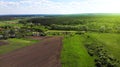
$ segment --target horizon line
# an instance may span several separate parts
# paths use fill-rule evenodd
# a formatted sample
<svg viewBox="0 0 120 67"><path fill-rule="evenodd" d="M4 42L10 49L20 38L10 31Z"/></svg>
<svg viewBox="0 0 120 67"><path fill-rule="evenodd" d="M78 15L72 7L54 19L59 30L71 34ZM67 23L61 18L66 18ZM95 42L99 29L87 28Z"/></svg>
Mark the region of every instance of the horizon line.
<svg viewBox="0 0 120 67"><path fill-rule="evenodd" d="M65 14L34 14L30 13L32 14L0 14L0 16L9 15L76 15L79 14L77 15L84 14L120 14L120 13L77 13Z"/></svg>

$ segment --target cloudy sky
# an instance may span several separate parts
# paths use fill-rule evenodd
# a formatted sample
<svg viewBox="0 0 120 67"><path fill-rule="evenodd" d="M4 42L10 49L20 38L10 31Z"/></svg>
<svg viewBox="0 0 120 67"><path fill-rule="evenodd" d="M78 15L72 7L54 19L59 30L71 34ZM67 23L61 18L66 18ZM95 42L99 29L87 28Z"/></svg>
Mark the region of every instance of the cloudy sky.
<svg viewBox="0 0 120 67"><path fill-rule="evenodd" d="M120 0L0 0L0 14L70 14L85 13L120 13Z"/></svg>

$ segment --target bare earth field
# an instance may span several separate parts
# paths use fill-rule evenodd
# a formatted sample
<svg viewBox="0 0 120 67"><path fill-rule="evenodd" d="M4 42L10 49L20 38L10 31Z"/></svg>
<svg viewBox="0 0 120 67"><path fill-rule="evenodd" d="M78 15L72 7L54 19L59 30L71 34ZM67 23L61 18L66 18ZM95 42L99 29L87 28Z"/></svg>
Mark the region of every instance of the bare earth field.
<svg viewBox="0 0 120 67"><path fill-rule="evenodd" d="M62 46L62 37L57 37L58 36L54 37L32 37L30 38L37 39L41 40L41 41L31 46L20 49L16 51L10 52L12 53L5 54L0 56L0 67L61 67L60 58L60 54Z"/></svg>

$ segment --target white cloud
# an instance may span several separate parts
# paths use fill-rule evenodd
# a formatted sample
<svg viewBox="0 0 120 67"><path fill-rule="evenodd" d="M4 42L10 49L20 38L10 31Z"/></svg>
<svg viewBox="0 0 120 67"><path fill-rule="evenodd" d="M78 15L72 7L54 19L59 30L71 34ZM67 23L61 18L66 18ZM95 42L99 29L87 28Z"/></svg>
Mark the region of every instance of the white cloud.
<svg viewBox="0 0 120 67"><path fill-rule="evenodd" d="M20 1L0 1L0 14L64 14L79 13L119 13L120 11L119 6L120 6L119 2L120 4L120 1L118 0L87 0L83 1L79 0L75 1L76 0L67 2L61 1L63 2L57 2L50 0L22 0Z"/></svg>

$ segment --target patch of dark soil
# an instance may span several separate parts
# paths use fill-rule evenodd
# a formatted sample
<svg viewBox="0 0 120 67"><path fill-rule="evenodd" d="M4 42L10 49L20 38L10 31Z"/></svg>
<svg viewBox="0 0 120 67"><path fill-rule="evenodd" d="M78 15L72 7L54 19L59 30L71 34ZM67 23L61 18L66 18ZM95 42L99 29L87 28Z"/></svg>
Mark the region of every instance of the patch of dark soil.
<svg viewBox="0 0 120 67"><path fill-rule="evenodd" d="M0 67L62 67L60 61L60 54L62 46L62 37L50 37L43 39L41 42L37 43L34 45L20 49L21 50L16 51L3 55L0 56ZM39 39L39 37L34 37L35 39Z"/></svg>

